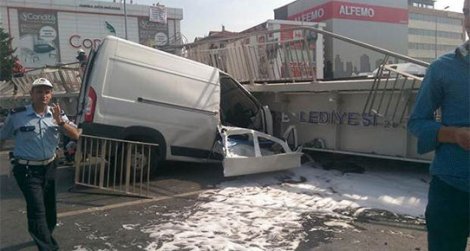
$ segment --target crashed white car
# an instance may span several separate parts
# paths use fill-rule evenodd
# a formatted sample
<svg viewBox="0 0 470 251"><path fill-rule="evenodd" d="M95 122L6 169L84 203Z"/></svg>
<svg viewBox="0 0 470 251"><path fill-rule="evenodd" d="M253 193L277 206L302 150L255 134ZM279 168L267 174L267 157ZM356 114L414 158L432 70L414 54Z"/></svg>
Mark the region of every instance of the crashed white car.
<svg viewBox="0 0 470 251"><path fill-rule="evenodd" d="M275 171L284 170L300 166L302 153L300 148L296 151L292 151L289 147L286 142L280 139L261 132L249 129L234 127L228 127L224 126L219 128L220 134L222 136L223 152L224 157L223 161L224 177L250 174Z"/></svg>

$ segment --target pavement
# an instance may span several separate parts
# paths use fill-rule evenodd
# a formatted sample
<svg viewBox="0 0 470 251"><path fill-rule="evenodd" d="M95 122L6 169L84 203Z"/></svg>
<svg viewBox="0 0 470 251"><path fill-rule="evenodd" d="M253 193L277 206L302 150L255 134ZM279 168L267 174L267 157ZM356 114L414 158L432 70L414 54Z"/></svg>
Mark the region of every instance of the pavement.
<svg viewBox="0 0 470 251"><path fill-rule="evenodd" d="M170 173L165 174L152 181L154 196L150 199L145 198L113 195L99 190L75 186L73 182L74 170L69 166L59 167L57 182L57 202L59 219L54 235L62 250L142 250L155 240L147 233L143 233L141 229L160 222L171 221L171 212L192 212L194 204L203 202L198 197L199 192L211 189L224 180L221 165L182 163L175 165ZM300 244L297 250L426 250L426 233L424 224L394 215L388 215L384 212L369 211L351 223L354 228L331 227L326 231L318 229L328 218L323 216L305 215L304 230L306 234L306 241ZM0 152L0 183L1 187L0 200L0 251L25 250L37 250L27 231L26 213L24 200L12 176L8 176L7 152Z"/></svg>
<svg viewBox="0 0 470 251"><path fill-rule="evenodd" d="M130 218L133 218L131 222L148 221L148 219L139 216L150 213L145 207L160 209L171 208L183 208L196 202L197 195L202 191L214 187L223 177L222 172L219 167L212 165L202 168L200 164L186 165L182 163L176 164L178 171L170 175L162 175L152 181L152 198L147 198L118 195L99 190L74 185L74 170L72 166L59 166L56 181L57 189L58 225L53 234L60 244L62 250L75 250L80 244L87 243L87 246L93 246L93 236L103 228L107 235L117 237L115 243L119 248L114 250L135 250L134 245L128 246L129 242L133 243L138 239L149 239L148 235L135 236L130 240L119 237L119 231L115 232L111 229L122 229L122 225ZM28 233L24 199L12 175L9 174L9 164L7 159L8 153L4 150L0 155L0 250L37 250ZM100 244L96 244L96 250L100 250ZM143 213L132 213L143 209ZM127 244L120 245L121 241ZM101 244L103 239L98 239Z"/></svg>

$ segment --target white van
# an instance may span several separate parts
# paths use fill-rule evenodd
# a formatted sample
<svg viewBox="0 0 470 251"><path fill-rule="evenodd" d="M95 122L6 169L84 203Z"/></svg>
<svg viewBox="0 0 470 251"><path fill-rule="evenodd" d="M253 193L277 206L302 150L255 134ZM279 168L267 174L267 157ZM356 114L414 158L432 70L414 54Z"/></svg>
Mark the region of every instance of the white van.
<svg viewBox="0 0 470 251"><path fill-rule="evenodd" d="M77 122L84 134L111 138L131 140L159 144L158 150L151 156L159 156L152 159L152 166L160 160L194 161L223 160L221 154L214 151L219 126L241 127L272 134L272 117L267 107L263 107L245 88L227 74L216 68L116 37L108 36L103 41L98 50L90 54L87 68L82 83L79 99Z"/></svg>

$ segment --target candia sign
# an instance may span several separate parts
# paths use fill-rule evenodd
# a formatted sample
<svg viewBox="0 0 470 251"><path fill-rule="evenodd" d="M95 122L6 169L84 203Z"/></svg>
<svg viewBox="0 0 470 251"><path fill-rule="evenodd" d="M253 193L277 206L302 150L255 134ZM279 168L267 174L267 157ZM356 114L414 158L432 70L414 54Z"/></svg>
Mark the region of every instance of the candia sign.
<svg viewBox="0 0 470 251"><path fill-rule="evenodd" d="M101 43L101 39L93 38L85 38L80 35L74 34L76 35L72 35L69 39L69 43L72 47L76 48L80 48L82 47L88 49L96 49Z"/></svg>
<svg viewBox="0 0 470 251"><path fill-rule="evenodd" d="M55 24L57 20L55 12L54 14L43 13L25 12L21 12L19 16L21 21L26 22L40 22L43 24Z"/></svg>

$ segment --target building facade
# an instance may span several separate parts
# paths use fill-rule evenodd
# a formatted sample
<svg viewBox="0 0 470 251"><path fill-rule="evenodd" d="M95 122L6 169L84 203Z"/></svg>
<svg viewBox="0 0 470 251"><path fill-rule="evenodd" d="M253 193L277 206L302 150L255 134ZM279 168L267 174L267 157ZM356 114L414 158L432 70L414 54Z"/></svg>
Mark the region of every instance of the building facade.
<svg viewBox="0 0 470 251"><path fill-rule="evenodd" d="M274 10L275 19L291 20L313 22L322 22L326 24L325 30L329 31L395 52L428 61L435 58L434 54L439 55L461 43L464 38L464 32L462 28L463 15L456 13L449 13L445 11L439 11L429 8L428 0L353 0L347 1L325 0L298 0ZM383 61L383 57L369 50L350 45L338 40L325 37L325 65L324 74L325 78L337 78L354 76L356 74L370 72L377 68ZM437 38L429 35L436 29L435 23L428 20L435 20L437 15ZM412 5L415 1L425 2L428 4ZM388 63L398 63L397 59L389 59ZM427 19L427 21L417 20L418 19ZM434 52L433 48L438 48Z"/></svg>
<svg viewBox="0 0 470 251"><path fill-rule="evenodd" d="M77 50L82 49L86 52L97 47L106 35L112 35L127 39L145 45L153 47L161 47L181 44L180 22L183 17L182 9L129 4L126 5L126 16L123 4L113 2L68 0L0 0L0 22L3 29L13 37L12 46L17 49L15 53L25 67L30 68L42 67L48 65L76 62ZM158 16L156 21L152 14Z"/></svg>
<svg viewBox="0 0 470 251"><path fill-rule="evenodd" d="M408 56L429 62L430 62L443 53L453 50L465 40L465 32L462 25L464 17L462 13L458 13L439 10L427 7L420 7L409 5L409 12L408 37Z"/></svg>

